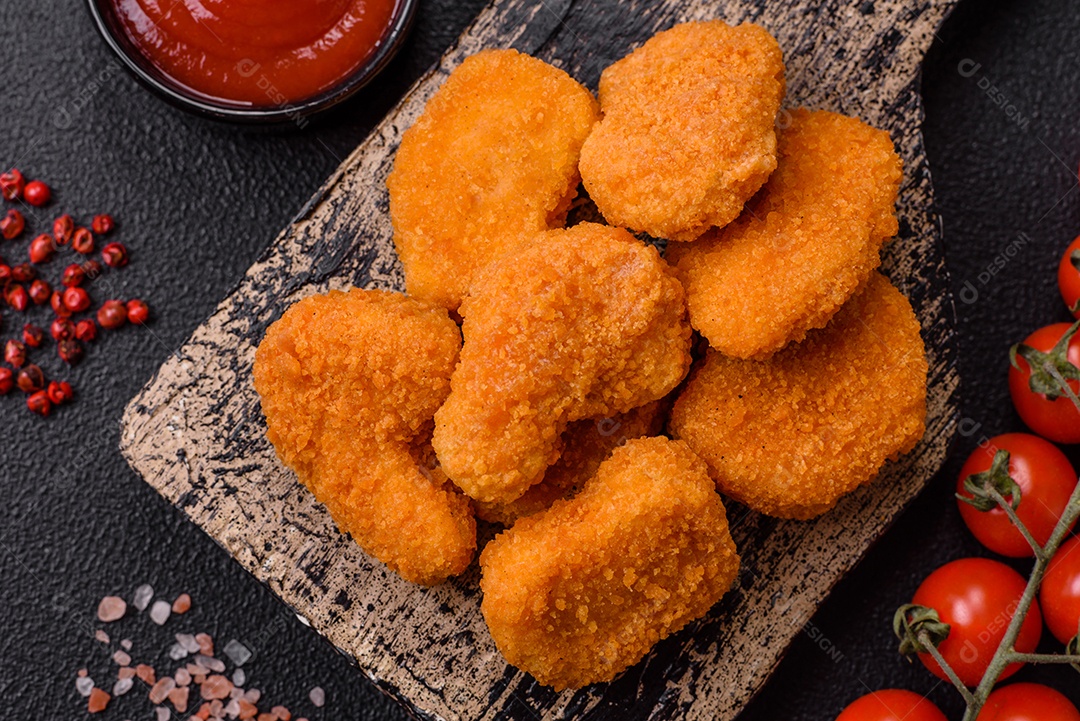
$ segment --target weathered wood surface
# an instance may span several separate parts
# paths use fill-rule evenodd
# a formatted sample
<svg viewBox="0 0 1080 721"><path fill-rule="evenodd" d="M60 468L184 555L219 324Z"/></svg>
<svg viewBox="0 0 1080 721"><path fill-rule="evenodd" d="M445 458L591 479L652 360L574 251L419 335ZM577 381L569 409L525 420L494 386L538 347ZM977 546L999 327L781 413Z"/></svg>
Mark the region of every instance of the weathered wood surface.
<svg viewBox="0 0 1080 721"><path fill-rule="evenodd" d="M758 689L829 590L939 468L955 426L957 380L952 345L952 308L920 129L919 64L952 0L819 1L673 0L652 3L605 0L495 0L446 56L348 159L211 317L128 406L121 445L133 468L342 651L354 657L365 674L419 715L451 719L560 718L621 719L732 719ZM392 248L385 181L398 140L443 78L464 56L485 47L515 47L554 63L594 89L601 70L654 33L681 20L715 18L758 21L777 37L785 52L789 90L787 104L838 110L890 130L906 164L900 199L901 235L886 249L885 270L911 299L921 321L931 360L928 435L913 453L887 468L876 482L845 499L835 511L812 523L780 522L733 507L729 511L745 567L735 588L706 618L659 645L648 658L612 683L558 695L508 666L498 654L478 612L477 570L431 591L410 585L375 563L336 530L328 515L273 455L250 378L254 349L267 327L293 300L347 284L400 289L403 277Z"/></svg>

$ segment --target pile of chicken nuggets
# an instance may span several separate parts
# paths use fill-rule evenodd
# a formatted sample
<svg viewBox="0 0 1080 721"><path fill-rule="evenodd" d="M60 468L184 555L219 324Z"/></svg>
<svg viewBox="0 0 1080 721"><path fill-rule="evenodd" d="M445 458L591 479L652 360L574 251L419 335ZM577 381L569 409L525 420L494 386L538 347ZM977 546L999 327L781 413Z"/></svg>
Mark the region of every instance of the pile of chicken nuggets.
<svg viewBox="0 0 1080 721"><path fill-rule="evenodd" d="M479 51L455 68L401 141L388 182L394 239L405 273L407 294L357 288L301 299L270 327L256 353L254 380L276 452L364 550L409 581L434 585L464 571L477 555L477 519L504 527L479 553L483 614L496 644L508 661L556 690L607 681L643 658L655 643L702 616L729 590L740 568L722 496L776 517L806 519L825 513L845 494L874 478L885 462L911 450L925 432L927 363L918 321L907 299L878 270L881 248L898 231L894 207L903 169L887 133L833 112L781 108L786 90L781 49L765 29L708 20L680 25L659 34L602 72L598 99L561 69L512 50ZM582 186L607 223L566 224L567 212ZM668 241L664 255L642 236Z"/></svg>

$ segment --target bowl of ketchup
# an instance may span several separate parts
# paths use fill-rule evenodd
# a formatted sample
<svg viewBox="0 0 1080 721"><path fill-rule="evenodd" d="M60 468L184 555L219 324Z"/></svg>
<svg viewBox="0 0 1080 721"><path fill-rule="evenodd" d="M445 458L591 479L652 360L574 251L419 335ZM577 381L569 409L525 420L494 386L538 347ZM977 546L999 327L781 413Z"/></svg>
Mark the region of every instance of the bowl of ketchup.
<svg viewBox="0 0 1080 721"><path fill-rule="evenodd" d="M221 120L255 123L295 122L340 103L361 88L385 67L406 38L417 4L415 0L88 0L89 9L100 34L136 79L172 104L197 114Z"/></svg>

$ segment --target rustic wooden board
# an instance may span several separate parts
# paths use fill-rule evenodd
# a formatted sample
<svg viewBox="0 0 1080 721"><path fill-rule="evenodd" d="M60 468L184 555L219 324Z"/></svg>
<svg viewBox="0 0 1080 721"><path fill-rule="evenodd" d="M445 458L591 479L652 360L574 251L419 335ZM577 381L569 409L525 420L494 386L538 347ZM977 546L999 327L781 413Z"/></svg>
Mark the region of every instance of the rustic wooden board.
<svg viewBox="0 0 1080 721"><path fill-rule="evenodd" d="M928 170L920 133L919 64L952 0L778 1L667 0L653 3L606 0L494 0L444 58L347 160L217 310L127 407L121 447L134 469L342 651L354 658L366 675L418 715L449 719L564 718L732 719L758 689L829 590L939 468L955 426L957 381L952 344L952 310ZM398 139L451 68L481 47L515 47L555 63L594 89L601 70L658 30L683 20L713 18L759 21L777 37L786 54L789 104L838 110L890 130L906 163L900 198L900 236L886 250L885 270L914 303L930 354L928 435L914 452L884 470L877 482L846 498L835 511L812 523L778 522L733 506L728 510L745 566L735 589L704 619L659 645L649 657L612 683L557 695L509 666L499 656L478 612L477 567L457 580L430 591L408 584L375 563L336 530L327 513L278 461L264 436L264 423L250 379L254 350L269 323L299 297L350 284L400 289L403 280L391 241L385 181Z"/></svg>

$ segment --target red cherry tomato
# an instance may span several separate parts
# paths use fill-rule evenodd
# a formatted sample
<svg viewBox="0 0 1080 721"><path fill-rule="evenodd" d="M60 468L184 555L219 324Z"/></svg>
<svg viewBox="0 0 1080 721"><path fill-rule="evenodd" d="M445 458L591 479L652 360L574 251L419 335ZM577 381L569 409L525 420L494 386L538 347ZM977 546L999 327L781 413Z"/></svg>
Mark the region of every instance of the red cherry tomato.
<svg viewBox="0 0 1080 721"><path fill-rule="evenodd" d="M1037 434L1058 443L1080 443L1080 411L1065 393L1052 400L1043 394L1032 391L1029 384L1031 373L1028 361L1017 355L1016 366L1009 366L1009 387L1014 406L1024 422ZM1039 329L1025 339L1024 344L1044 353L1050 351L1071 327L1068 323L1058 323ZM1066 356L1069 363L1080 368L1080 334L1073 336L1069 342ZM1074 393L1080 391L1080 380L1067 380Z"/></svg>
<svg viewBox="0 0 1080 721"><path fill-rule="evenodd" d="M1061 259L1058 270L1058 281L1059 289L1063 299L1075 317L1080 318L1080 280L1080 237L1076 237L1067 248Z"/></svg>
<svg viewBox="0 0 1080 721"><path fill-rule="evenodd" d="M957 495L969 498L973 496L964 489L964 481L971 475L984 472L991 468L996 453L1001 450L1010 452L1008 473L1021 489L1021 497L1016 513L1039 543L1044 546L1066 507L1078 480L1077 474L1066 456L1052 444L1036 436L1022 433L1011 433L994 437L972 454L961 469L957 484ZM1000 506L984 512L958 498L959 510L965 523L982 545L995 552L1010 557L1032 557L1034 552Z"/></svg>
<svg viewBox="0 0 1080 721"><path fill-rule="evenodd" d="M1032 683L1018 683L993 690L975 721L1080 721L1080 712L1064 695L1049 687Z"/></svg>
<svg viewBox="0 0 1080 721"><path fill-rule="evenodd" d="M911 691L896 689L887 689L873 692L858 699L846 707L835 721L947 721L947 717L931 702L922 696Z"/></svg>
<svg viewBox="0 0 1080 721"><path fill-rule="evenodd" d="M937 648L964 684L974 687L979 683L1004 635L1027 582L1013 569L997 561L979 558L968 558L953 561L939 568L924 580L915 593L912 603L936 609L942 622L951 625L949 635ZM1037 602L1033 602L1021 628L1014 648L1019 652L1029 653L1035 650L1042 632L1042 621ZM920 653L919 658L929 670L940 678L948 679L945 673L929 653ZM1004 679L1018 671L1022 664L1016 663L1008 666L1000 677Z"/></svg>
<svg viewBox="0 0 1080 721"><path fill-rule="evenodd" d="M1080 632L1080 537L1073 537L1061 546L1051 561L1044 576L1040 591L1040 599L1045 615L1047 625L1055 637L1062 643L1067 643Z"/></svg>

